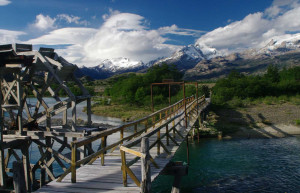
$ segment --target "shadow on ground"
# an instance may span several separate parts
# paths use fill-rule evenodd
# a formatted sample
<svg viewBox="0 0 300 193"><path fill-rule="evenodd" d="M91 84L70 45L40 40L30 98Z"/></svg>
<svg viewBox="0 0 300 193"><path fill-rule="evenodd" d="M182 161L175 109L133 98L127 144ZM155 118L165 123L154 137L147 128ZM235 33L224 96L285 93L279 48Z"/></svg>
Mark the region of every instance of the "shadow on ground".
<svg viewBox="0 0 300 193"><path fill-rule="evenodd" d="M212 106L210 113L208 117L208 122L212 122L215 128L223 133L223 136L227 136L239 138L269 138L288 137L293 136L286 128L276 126L279 124L274 124L268 119L266 117L263 112L259 113L254 113L252 112L248 114L246 110L240 111L236 109L220 107L218 106ZM300 133L300 127L299 129L299 135ZM292 133L295 134L295 132Z"/></svg>

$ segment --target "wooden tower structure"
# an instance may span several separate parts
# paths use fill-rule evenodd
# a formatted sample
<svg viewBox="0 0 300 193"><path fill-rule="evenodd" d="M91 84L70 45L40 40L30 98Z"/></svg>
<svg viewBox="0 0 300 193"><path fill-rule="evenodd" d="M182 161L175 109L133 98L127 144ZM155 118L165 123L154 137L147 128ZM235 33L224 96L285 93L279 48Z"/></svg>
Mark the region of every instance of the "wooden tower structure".
<svg viewBox="0 0 300 193"><path fill-rule="evenodd" d="M63 149L70 147L68 140L75 140L83 135L87 135L86 131L91 125L91 97L80 81L74 74L77 66L70 63L56 53L54 49L50 48L41 48L37 51L33 50L32 45L24 44L9 44L7 45L0 45L0 131L1 135L0 160L0 188L1 186L4 190L9 183L9 175L12 171L10 164L11 157L22 162L24 166L27 190L30 191L35 179L35 171L42 168L46 169L49 179L55 179L52 169L52 164L55 160L63 169L64 167L63 159L67 164L69 159L62 154ZM86 101L87 111L87 124L80 126L76 125L76 104ZM28 152L29 147L34 141L39 149L41 157L37 163L30 163ZM81 96L75 96L66 84L70 81L80 89ZM58 126L52 126L54 117L61 120L62 124ZM54 150L53 145L54 141L60 145L59 150ZM71 109L71 123L68 123L68 109ZM49 103L46 99L53 98L55 103ZM30 99L33 98L37 99L34 105ZM83 150L82 154L85 154L85 150ZM16 152L20 150L21 154Z"/></svg>

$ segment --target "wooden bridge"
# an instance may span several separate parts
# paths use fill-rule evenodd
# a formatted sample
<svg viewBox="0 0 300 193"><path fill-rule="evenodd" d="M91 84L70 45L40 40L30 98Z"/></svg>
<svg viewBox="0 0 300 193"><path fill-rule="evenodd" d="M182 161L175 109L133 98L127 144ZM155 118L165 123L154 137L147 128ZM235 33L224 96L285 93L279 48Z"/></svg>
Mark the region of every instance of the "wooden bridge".
<svg viewBox="0 0 300 193"><path fill-rule="evenodd" d="M178 102L141 119L114 128L103 130L91 126L91 97L88 92L74 75L76 67L57 55L54 50L44 48L39 51L32 51L32 46L28 45L17 44L0 46L0 131L1 135L0 152L0 192L10 191L8 186L12 186L12 177L20 170L16 170L18 164L22 166L23 170L19 176L25 176L19 179L24 179L23 187L29 192L40 186L39 192L146 192L150 189L151 183L164 169L182 142L187 139L189 131L193 128L197 120L201 122L202 116L210 101L203 97L194 96L182 99ZM83 101L87 101L87 125L76 125L76 105ZM75 96L67 86L66 82L71 80L82 90L82 96ZM32 112L26 100L30 91L38 100ZM30 160L29 147L36 146L40 155L37 161ZM52 117L62 115L62 126L56 127L52 125ZM51 107L44 99L47 91L56 102ZM68 109L71 109L71 125L68 124ZM62 90L67 97L63 99L59 94ZM64 172L58 174L53 169L57 168ZM10 115L6 118L2 112L6 112ZM46 186L44 182L50 182Z"/></svg>
<svg viewBox="0 0 300 193"><path fill-rule="evenodd" d="M151 169L151 182L155 179L170 160L180 145L186 138L188 133L199 118L202 111L210 104L203 96L197 99L191 97L186 100L186 112L183 99L175 104L168 107L139 120L123 125L119 127L107 130L97 134L80 139L71 143L72 149L72 157L70 167L57 179L38 190L38 192L141 192L142 181L141 170L141 159L145 159L145 152L141 152L141 144L142 138L148 137L150 143L149 146L150 155L149 157ZM76 161L76 150L81 147L86 146L101 138L101 149L82 159ZM106 139L115 133L120 133L120 139L112 144L106 145ZM79 167L83 164L87 164L81 167ZM144 127L140 127L143 123Z"/></svg>

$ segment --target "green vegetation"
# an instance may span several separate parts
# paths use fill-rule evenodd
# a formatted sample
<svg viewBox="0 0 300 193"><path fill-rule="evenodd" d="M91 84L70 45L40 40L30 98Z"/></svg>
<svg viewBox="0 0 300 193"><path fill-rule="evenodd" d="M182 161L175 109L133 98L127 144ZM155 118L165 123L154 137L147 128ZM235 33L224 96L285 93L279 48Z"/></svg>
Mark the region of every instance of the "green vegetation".
<svg viewBox="0 0 300 193"><path fill-rule="evenodd" d="M300 119L296 120L295 121L296 125L300 126Z"/></svg>
<svg viewBox="0 0 300 193"><path fill-rule="evenodd" d="M148 70L147 74L131 74L130 76L122 78L115 82L111 88L106 88L105 94L111 97L113 102L117 102L121 104L127 104L134 105L132 104L141 105L150 105L151 101L151 91L150 87L151 83L160 82L164 79L174 79L174 81L181 81L182 75L175 66L171 65L164 64L160 66L154 66ZM153 86L153 93L154 103L157 104L168 103L168 94L169 94L167 85L163 86ZM175 95L180 91L180 86L172 86L171 95Z"/></svg>
<svg viewBox="0 0 300 193"><path fill-rule="evenodd" d="M259 75L253 76L246 76L236 71L232 71L226 78L220 79L217 82L214 88L213 87L212 102L216 105L226 105L232 107L242 107L248 104L259 102L262 102L266 104L277 104L282 102L289 101L295 104L300 105L300 67L295 67L279 71L276 66L272 65L268 67L267 73L261 76Z"/></svg>
<svg viewBox="0 0 300 193"><path fill-rule="evenodd" d="M182 81L183 74L177 70L176 65L171 65L163 64L159 66L157 65L149 69L147 73L143 74L132 74L127 77L122 78L115 82L112 87L105 89L104 94L111 97L112 101L115 103L133 105L146 106L150 106L151 102L151 83L161 83L165 79L172 79L176 82ZM168 104L169 94L169 85L153 85L153 100L155 105ZM182 89L180 85L171 85L171 102L173 103L183 98ZM196 93L196 89L194 85L186 85L186 96L190 96ZM209 88L204 85L201 90L201 93L205 93L209 96Z"/></svg>
<svg viewBox="0 0 300 193"><path fill-rule="evenodd" d="M175 65L162 64L154 66L147 71L148 72L143 74L131 73L127 74L124 76L119 76L115 78L109 83L105 82L101 82L102 85L106 84L106 88L103 89L102 96L93 99L95 103L92 108L93 113L100 115L118 117L122 118L126 120L131 120L143 117L151 113L151 83L160 83L165 79L172 79L176 82L182 82L183 73L179 72ZM153 85L153 98L155 111L169 105L169 85ZM183 90L181 85L171 85L171 104L175 103L183 98ZM190 96L197 93L195 85L186 85L186 96ZM203 85L199 90L199 95L204 94L209 95L210 90L207 85ZM97 86L97 83L93 84Z"/></svg>

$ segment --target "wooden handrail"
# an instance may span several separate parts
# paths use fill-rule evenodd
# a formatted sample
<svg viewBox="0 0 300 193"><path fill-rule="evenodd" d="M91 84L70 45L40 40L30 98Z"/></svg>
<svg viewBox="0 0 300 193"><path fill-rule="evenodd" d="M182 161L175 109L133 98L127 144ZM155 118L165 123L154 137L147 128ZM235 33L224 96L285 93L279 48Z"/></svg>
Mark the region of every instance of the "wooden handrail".
<svg viewBox="0 0 300 193"><path fill-rule="evenodd" d="M168 107L162 109L147 116L135 121L121 125L121 126L103 131L101 132L97 132L96 134L77 139L76 141L71 142L71 150L72 148L71 156L71 163L69 168L61 175L57 181L60 182L68 173L72 172L71 180L74 184L76 181L76 167L80 166L80 165L88 163L90 164L94 162L97 158L101 156L102 160L101 161L104 165L104 154L107 150L112 149L116 147L121 144L127 140L135 140L131 138L134 138L140 136L144 133L148 135L154 131L150 130L148 133L147 130L158 123L164 122L164 124L161 124L160 129L164 127L166 123L170 123L175 118L182 116L182 112L179 112L184 108L183 99ZM101 138L104 138L116 132L120 132L120 140L108 146L104 145L98 151L91 154L84 158L77 160L76 153L80 147L91 144L93 142ZM124 138L123 132L129 127L134 126L135 132L131 135ZM195 103L194 96L186 98L187 104L187 108L188 108ZM142 123L145 122L145 128L139 131L137 129L137 125ZM165 113L165 117L161 118L155 122L155 117L161 113ZM152 125L148 125L149 119L153 119ZM169 120L166 118L175 116ZM164 135L159 137L161 138L167 136ZM168 130L172 132L172 128ZM129 168L125 168L126 170L130 170ZM172 113L167 113L170 111ZM181 114L179 115L175 114Z"/></svg>
<svg viewBox="0 0 300 193"><path fill-rule="evenodd" d="M99 133L98 134L84 137L72 142L72 143L77 145L77 147L81 147L81 146L89 144L94 141L102 137L110 135L128 127L141 123L147 120L164 111L170 109L175 106L183 102L183 99L168 107L164 108L149 115L138 120L128 123L122 125L118 127L106 130ZM186 100L193 98L193 96L186 98ZM182 104L177 110L177 111L181 108L182 108Z"/></svg>
<svg viewBox="0 0 300 193"><path fill-rule="evenodd" d="M122 163L123 181L124 186L127 186L127 174L128 172L129 176L133 176L132 179L139 187L142 183L137 179L132 171L129 167L135 163L141 158L143 158L146 156L143 152L139 152L130 148L138 144L140 144L143 138L148 138L158 133L157 140L155 141L151 144L149 144L149 150L158 145L160 145L156 148L158 149L157 154L161 153L160 152L159 150L161 145L167 153L170 153L161 140L165 137L167 137L167 146L168 144L168 136L176 145L180 145L170 136L170 131L175 130L178 132L175 127L179 124L179 122L185 119L184 114L185 116L185 114L184 110L173 117L167 120L164 120L164 123L162 123L156 128L155 128L148 132L143 134L136 138L126 142L120 148L121 155L122 159ZM187 105L186 110L188 111L187 114L189 114L194 110L196 106L205 102L205 96L202 96L197 99L193 100L190 104ZM134 159L127 163L125 153L129 153L138 156L134 158ZM162 135L160 135L160 131L164 128L166 128L166 133ZM173 123L171 128L169 130L168 125L171 123ZM158 166L152 158L151 162L155 165ZM175 120L179 120L177 124L174 123ZM198 115L198 110L197 113Z"/></svg>

